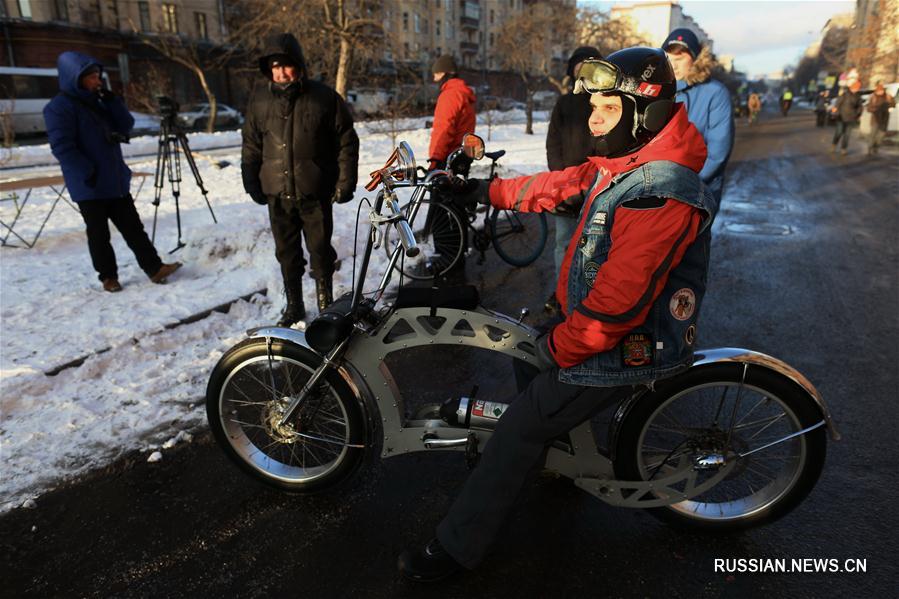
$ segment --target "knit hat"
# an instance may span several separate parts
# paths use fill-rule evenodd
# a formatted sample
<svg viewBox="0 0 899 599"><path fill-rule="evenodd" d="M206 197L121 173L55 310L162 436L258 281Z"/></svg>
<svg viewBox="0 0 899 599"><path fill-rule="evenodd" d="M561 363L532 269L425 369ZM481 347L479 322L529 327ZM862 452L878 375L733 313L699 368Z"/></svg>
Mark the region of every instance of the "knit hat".
<svg viewBox="0 0 899 599"><path fill-rule="evenodd" d="M667 51L673 46L680 46L688 50L694 59L698 56L702 49L702 47L696 35L692 30L685 28L679 28L672 31L663 43L662 48Z"/></svg>
<svg viewBox="0 0 899 599"><path fill-rule="evenodd" d="M432 67L432 73L458 73L458 68L455 59L450 55L442 55L434 63Z"/></svg>

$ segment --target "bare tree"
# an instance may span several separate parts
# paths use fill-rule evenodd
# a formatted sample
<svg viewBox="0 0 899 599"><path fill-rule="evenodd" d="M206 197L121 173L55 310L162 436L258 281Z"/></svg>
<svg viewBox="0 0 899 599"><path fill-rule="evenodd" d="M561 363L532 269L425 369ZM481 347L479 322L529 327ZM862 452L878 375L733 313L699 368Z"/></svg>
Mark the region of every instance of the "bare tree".
<svg viewBox="0 0 899 599"><path fill-rule="evenodd" d="M384 35L382 3L371 0L294 0L288 3L284 0L240 0L229 3L228 18L232 41L241 46L249 55L258 55L267 36L274 32L291 32L300 40L307 66L307 76L316 79L327 79L344 98L354 77L366 72L371 62L380 60ZM332 50L336 47L340 50L336 53Z"/></svg>
<svg viewBox="0 0 899 599"><path fill-rule="evenodd" d="M574 29L576 16L571 7L560 2L547 2L527 4L522 12L507 20L500 29L496 44L496 51L505 67L515 72L524 84L527 96L526 111L526 134L533 134L533 114L534 104L533 95L542 81L551 81L558 87L561 78L559 71L564 72L564 59L555 58L563 53L559 47L559 32Z"/></svg>
<svg viewBox="0 0 899 599"><path fill-rule="evenodd" d="M135 36L145 45L153 49L159 54L189 70L196 78L208 101L210 110L206 128L207 132L213 133L217 114L217 100L207 77L207 73L221 69L230 60L233 49L225 47L218 48L207 43L202 43L176 35L149 35L141 32L133 21L129 19L129 23Z"/></svg>
<svg viewBox="0 0 899 599"><path fill-rule="evenodd" d="M603 56L624 48L643 45L651 45L651 41L638 31L633 21L629 18L611 19L609 13L587 6L583 6L578 10L577 23L577 43L581 46L588 45L593 46L600 50Z"/></svg>

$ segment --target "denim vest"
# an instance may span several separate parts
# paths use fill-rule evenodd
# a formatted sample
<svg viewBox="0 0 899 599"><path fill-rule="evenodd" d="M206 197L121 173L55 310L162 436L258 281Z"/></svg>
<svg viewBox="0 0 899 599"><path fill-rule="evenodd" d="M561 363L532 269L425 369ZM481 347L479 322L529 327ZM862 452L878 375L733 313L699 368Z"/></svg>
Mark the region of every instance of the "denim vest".
<svg viewBox="0 0 899 599"><path fill-rule="evenodd" d="M676 374L692 364L698 314L707 282L712 221L717 211L717 202L694 171L670 161L652 161L635 170L614 177L605 188L597 188L603 178L600 172L587 197L595 198L588 206L581 236L569 267L567 312L569 316L588 295L598 270L607 259L611 246L611 233L616 208L625 202L643 197L670 198L698 208L706 214L697 238L686 251L680 263L670 274L667 284L652 306L644 323L631 331L612 349L592 356L580 364L560 370L559 381L571 384L602 387L645 383ZM607 317L623 321L632 320L633 314Z"/></svg>

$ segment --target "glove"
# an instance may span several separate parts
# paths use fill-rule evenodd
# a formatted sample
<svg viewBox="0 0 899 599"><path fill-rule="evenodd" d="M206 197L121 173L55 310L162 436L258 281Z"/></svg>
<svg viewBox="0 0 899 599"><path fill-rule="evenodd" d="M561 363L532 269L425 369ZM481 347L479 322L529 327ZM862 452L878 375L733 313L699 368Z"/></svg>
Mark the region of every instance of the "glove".
<svg viewBox="0 0 899 599"><path fill-rule="evenodd" d="M100 99L105 102L110 102L115 98L115 94L110 90L105 87L101 87L99 91L97 92Z"/></svg>
<svg viewBox="0 0 899 599"><path fill-rule="evenodd" d="M332 204L343 204L348 202L352 200L354 194L353 190L342 190L334 190L331 200Z"/></svg>
<svg viewBox="0 0 899 599"><path fill-rule="evenodd" d="M552 333L551 331L541 335L535 340L536 350L536 361L535 366L542 371L558 367L558 366L550 350L549 343Z"/></svg>
<svg viewBox="0 0 899 599"><path fill-rule="evenodd" d="M459 183L454 182L451 184L454 202L461 206L468 208L473 208L478 204L490 205L489 192L490 181L483 179L470 179L466 180L454 179L454 181L459 181Z"/></svg>
<svg viewBox="0 0 899 599"><path fill-rule="evenodd" d="M267 205L268 201L267 197L262 192L256 191L258 192L250 192L250 196L252 200L256 203L260 205Z"/></svg>

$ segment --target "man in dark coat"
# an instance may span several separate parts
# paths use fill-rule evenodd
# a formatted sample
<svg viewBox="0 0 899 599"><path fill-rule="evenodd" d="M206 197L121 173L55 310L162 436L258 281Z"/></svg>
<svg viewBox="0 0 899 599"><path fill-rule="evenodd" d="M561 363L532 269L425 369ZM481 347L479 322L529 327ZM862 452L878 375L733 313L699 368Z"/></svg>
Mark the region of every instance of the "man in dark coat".
<svg viewBox="0 0 899 599"><path fill-rule="evenodd" d="M116 258L110 239L109 220L115 225L135 255L141 268L154 283L164 283L167 277L180 267L180 263L164 264L146 233L130 193L131 172L123 160L120 143L126 141L135 121L122 100L103 86L101 63L89 56L74 52L63 52L58 58L58 68L60 93L50 101L43 111L52 153L59 161L70 197L77 203L85 223L91 260L105 291L114 292L123 290L118 278Z"/></svg>
<svg viewBox="0 0 899 599"><path fill-rule="evenodd" d="M890 111L895 105L895 100L886 90L882 82L878 82L873 93L869 99L867 107L867 111L871 114L871 129L868 150L868 155L872 155L877 153L878 147L888 128Z"/></svg>
<svg viewBox="0 0 899 599"><path fill-rule="evenodd" d="M601 52L595 47L584 46L576 49L569 58L567 72L568 93L559 97L553 109L546 139L547 163L550 171L557 171L586 162L592 150L591 136L587 121L592 111L589 94L571 94L578 70L583 61L589 58L602 58ZM578 199L570 198L555 208L554 214L560 218L555 218L555 232L554 263L558 274L568 244L574 231L583 201L582 196ZM550 314L558 314L559 305L554 292L547 301L545 307Z"/></svg>
<svg viewBox="0 0 899 599"><path fill-rule="evenodd" d="M849 141L850 131L858 122L862 111L862 102L859 92L861 88L860 82L854 81L844 93L839 96L836 105L837 117L836 130L832 142L832 153L836 152L838 142L841 142L841 155L846 155Z"/></svg>
<svg viewBox="0 0 899 599"><path fill-rule="evenodd" d="M288 303L277 325L291 326L305 317L301 280L306 264L301 243L301 234L305 238L312 275L315 281L318 309L323 310L332 300L332 278L337 254L331 244L333 228L332 204L351 201L356 186L359 143L347 105L333 89L308 78L304 58L299 43L292 34L284 33L268 38L258 66L269 82L266 86L257 88L249 103L243 130L242 175L245 190L255 202L268 206L271 225Z"/></svg>

